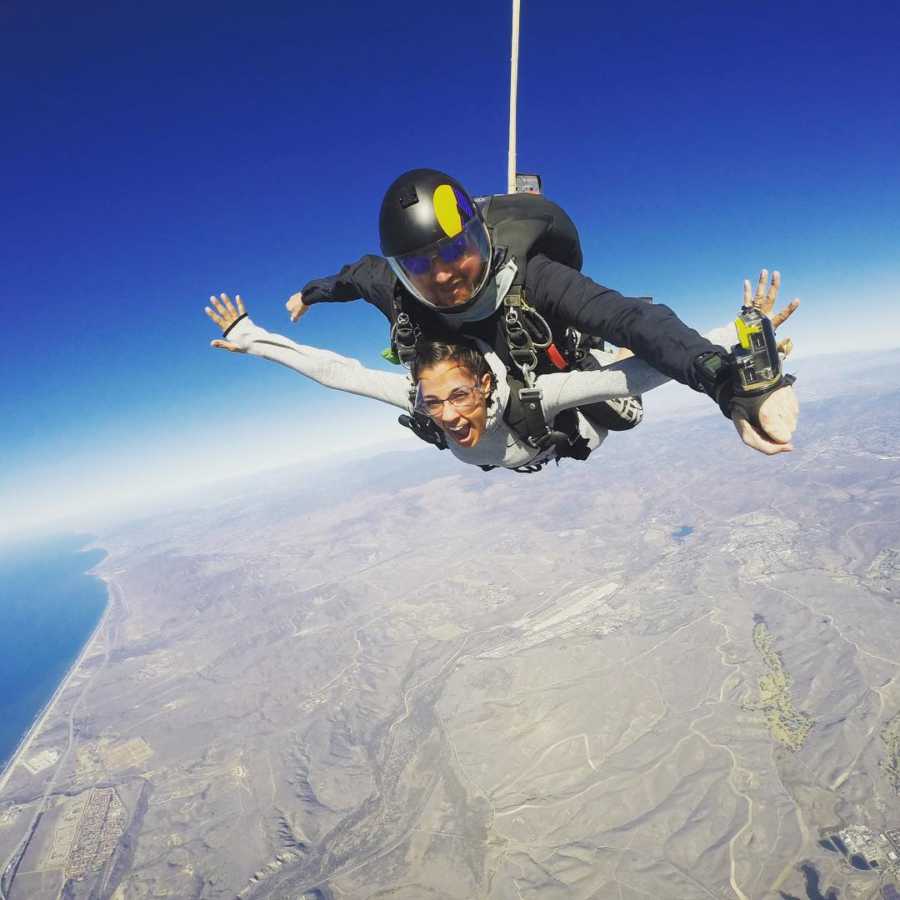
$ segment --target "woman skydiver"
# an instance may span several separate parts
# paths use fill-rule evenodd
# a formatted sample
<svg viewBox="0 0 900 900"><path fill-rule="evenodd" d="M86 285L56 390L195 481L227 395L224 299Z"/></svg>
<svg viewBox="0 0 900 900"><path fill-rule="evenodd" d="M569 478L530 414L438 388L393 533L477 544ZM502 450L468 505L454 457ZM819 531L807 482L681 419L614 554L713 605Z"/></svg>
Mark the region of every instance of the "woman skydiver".
<svg viewBox="0 0 900 900"><path fill-rule="evenodd" d="M248 353L279 363L327 387L376 399L401 409L405 414L423 413L445 434L448 448L461 461L473 465L514 469L538 466L556 457L555 448L537 449L509 426L504 415L511 400L507 372L496 354L485 347L422 341L409 374L363 368L360 362L329 351L298 344L281 335L271 333L251 322L239 294L234 303L223 293L219 298L212 297L204 312L223 330L223 338L211 341L213 347L239 353ZM541 389L544 415L549 428L559 412L576 408L579 434L590 450L596 449L607 435L577 411L577 407L618 398L638 396L671 380L636 357L617 361L612 354L590 350L600 368L538 375L535 386ZM767 455L793 450L790 440L797 423L798 404L792 387L785 387L769 395L758 414L761 431L736 410L732 421L745 444ZM777 289L762 293L763 279L752 301L749 282L744 283L744 302L771 316ZM734 322L704 335L715 344L730 347L738 341ZM775 328L784 322L797 307L797 300L771 318Z"/></svg>

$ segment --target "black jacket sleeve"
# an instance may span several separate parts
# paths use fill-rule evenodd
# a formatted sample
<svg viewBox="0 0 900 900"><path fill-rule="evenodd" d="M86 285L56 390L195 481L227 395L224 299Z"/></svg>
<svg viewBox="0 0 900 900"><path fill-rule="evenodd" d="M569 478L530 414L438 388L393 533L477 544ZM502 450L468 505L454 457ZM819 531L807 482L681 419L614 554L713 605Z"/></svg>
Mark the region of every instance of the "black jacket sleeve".
<svg viewBox="0 0 900 900"><path fill-rule="evenodd" d="M702 391L694 364L697 357L706 351L721 350L681 321L669 307L628 297L598 284L578 271L539 254L529 260L526 280L529 302L545 317L563 327L573 327L580 332L603 338L618 346L628 348L659 371L682 383Z"/></svg>
<svg viewBox="0 0 900 900"><path fill-rule="evenodd" d="M302 289L304 303L311 305L321 302L342 302L363 299L377 307L390 321L393 294L396 281L396 277L385 259L375 255L366 255L356 262L344 266L337 275L311 280Z"/></svg>

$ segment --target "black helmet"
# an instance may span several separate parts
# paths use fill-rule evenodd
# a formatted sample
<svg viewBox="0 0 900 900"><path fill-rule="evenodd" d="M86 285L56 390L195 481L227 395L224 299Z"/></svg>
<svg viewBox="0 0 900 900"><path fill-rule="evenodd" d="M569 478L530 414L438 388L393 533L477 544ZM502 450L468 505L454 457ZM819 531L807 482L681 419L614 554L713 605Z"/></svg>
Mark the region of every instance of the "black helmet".
<svg viewBox="0 0 900 900"><path fill-rule="evenodd" d="M477 205L459 182L444 173L430 169L416 169L401 175L388 188L381 206L379 225L382 252L403 284L418 300L433 308L453 312L467 308L485 285L490 274L491 250L489 234Z"/></svg>

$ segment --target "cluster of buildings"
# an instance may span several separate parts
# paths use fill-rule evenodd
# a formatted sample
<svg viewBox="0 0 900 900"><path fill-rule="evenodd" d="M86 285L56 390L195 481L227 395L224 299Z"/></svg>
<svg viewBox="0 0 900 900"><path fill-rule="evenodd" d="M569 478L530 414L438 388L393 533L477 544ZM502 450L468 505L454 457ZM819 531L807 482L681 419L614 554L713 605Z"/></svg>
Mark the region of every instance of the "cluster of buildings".
<svg viewBox="0 0 900 900"><path fill-rule="evenodd" d="M841 853L852 867L861 871L874 871L888 878L900 880L900 828L877 833L862 825L850 825L838 830L830 830L820 843L826 849ZM900 893L895 885L887 884L882 889L882 897L886 900L900 900Z"/></svg>
<svg viewBox="0 0 900 900"><path fill-rule="evenodd" d="M77 837L70 851L66 867L66 877L74 879L82 878L89 872L97 869L109 859L124 832L127 822L126 809L113 788L93 789L78 824Z"/></svg>

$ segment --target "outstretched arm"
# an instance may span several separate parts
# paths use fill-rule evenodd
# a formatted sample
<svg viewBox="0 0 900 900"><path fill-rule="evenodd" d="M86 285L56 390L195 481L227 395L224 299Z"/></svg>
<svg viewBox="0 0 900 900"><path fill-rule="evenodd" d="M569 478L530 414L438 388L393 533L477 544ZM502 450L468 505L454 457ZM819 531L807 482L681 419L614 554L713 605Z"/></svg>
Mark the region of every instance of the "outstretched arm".
<svg viewBox="0 0 900 900"><path fill-rule="evenodd" d="M239 353L246 353L279 363L327 387L382 401L409 412L409 380L405 374L379 371L363 367L360 362L329 351L298 344L283 336L271 333L253 323L246 313L240 296L236 296L234 306L227 295L223 294L219 298L211 297L206 313L223 330L226 340L213 340L211 346Z"/></svg>
<svg viewBox="0 0 900 900"><path fill-rule="evenodd" d="M596 370L553 373L539 376L537 382L543 391L543 403L548 419L564 409L604 401L620 397L639 396L670 381L670 376L659 371L641 359L633 357ZM722 346L730 346L738 340L735 327L733 322L704 334L705 339Z"/></svg>
<svg viewBox="0 0 900 900"><path fill-rule="evenodd" d="M367 255L356 262L344 266L338 274L312 280L303 287L302 291L292 295L286 304L292 322L304 315L312 305L323 302L346 302L362 298L378 308L390 320L394 286L396 279L386 260L379 256Z"/></svg>
<svg viewBox="0 0 900 900"><path fill-rule="evenodd" d="M541 314L553 322L573 327L580 332L602 338L620 347L627 347L639 357L670 378L699 389L694 370L694 362L698 355L714 349L714 345L680 320L669 307L625 296L601 285L576 270L538 254L528 262L526 283L529 291L529 300Z"/></svg>
<svg viewBox="0 0 900 900"><path fill-rule="evenodd" d="M597 371L562 373L541 376L538 380L544 390L544 404L549 416L561 409L610 399L616 396L631 396L644 393L666 382L668 378L640 360L632 358ZM735 427L745 445L769 455L792 449L789 441L797 422L798 406L793 389L786 387L774 392L764 403L759 412L760 429L754 428L739 409L732 416ZM777 314L773 313L780 282L780 273L774 272L767 290L768 272L762 270L756 292L752 297L749 281L744 282L744 306L756 306L764 314L770 316L776 328L789 318L800 304L796 299ZM734 323L730 323L704 336L714 344L729 347L738 342ZM789 352L789 340L778 345L785 353Z"/></svg>

